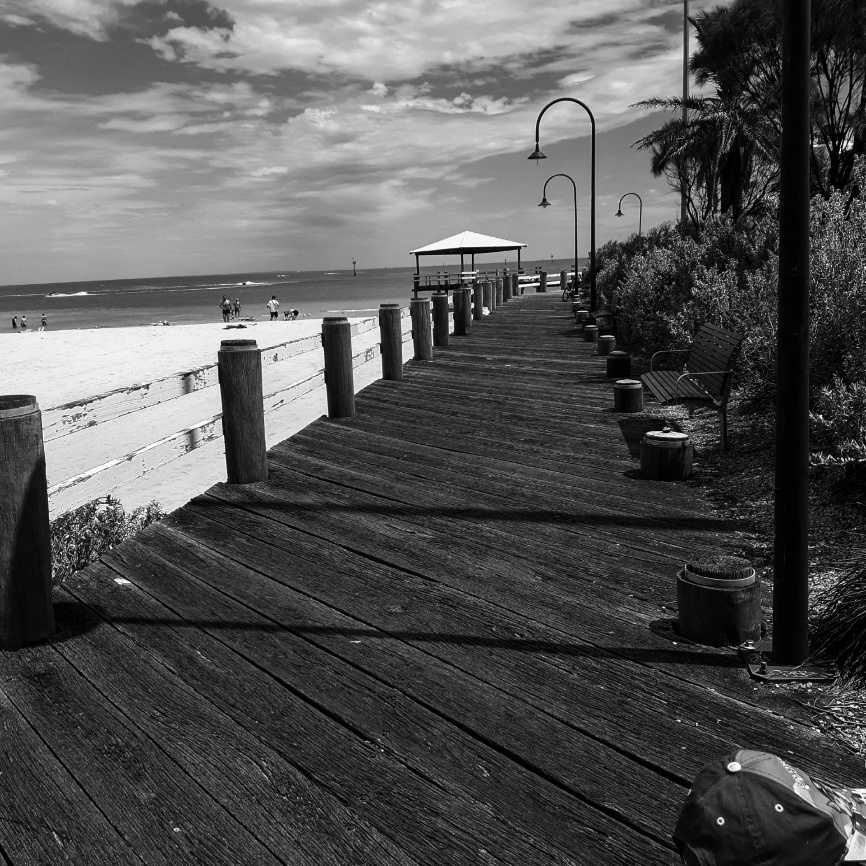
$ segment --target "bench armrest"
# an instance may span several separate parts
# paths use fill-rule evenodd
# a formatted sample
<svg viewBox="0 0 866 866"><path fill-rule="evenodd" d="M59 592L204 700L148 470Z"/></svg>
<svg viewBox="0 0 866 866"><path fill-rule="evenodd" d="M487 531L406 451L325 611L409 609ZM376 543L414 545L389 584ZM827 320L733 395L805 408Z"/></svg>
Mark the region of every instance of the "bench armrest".
<svg viewBox="0 0 866 866"><path fill-rule="evenodd" d="M667 350L660 350L652 354L650 361L650 369L651 371L655 369L654 364L657 356L671 354L686 354L691 350L687 349L669 349Z"/></svg>
<svg viewBox="0 0 866 866"><path fill-rule="evenodd" d="M681 380L686 379L697 378L703 376L718 375L722 375L726 376L731 374L732 370L720 370L716 371L685 372L678 377L675 384L675 395L679 390L679 384Z"/></svg>

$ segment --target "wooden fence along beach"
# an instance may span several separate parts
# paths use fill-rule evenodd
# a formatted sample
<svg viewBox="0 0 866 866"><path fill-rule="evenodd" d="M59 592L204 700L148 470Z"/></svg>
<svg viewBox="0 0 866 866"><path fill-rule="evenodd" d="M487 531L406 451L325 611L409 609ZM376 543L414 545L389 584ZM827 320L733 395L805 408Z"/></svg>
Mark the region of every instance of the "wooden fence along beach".
<svg viewBox="0 0 866 866"><path fill-rule="evenodd" d="M594 344L579 338L571 311L552 293L518 294L479 322L466 313L469 298L460 298L447 346L433 347L432 304L414 300L413 355L423 358L355 393L348 385L357 349L341 324L325 344L332 361L344 360L326 376L334 418L320 418L266 452L267 481L217 485L66 582L54 595L55 634L50 642L0 654L0 711L2 715L0 850L7 863L414 864L675 864L670 832L697 769L738 746L774 751L816 777L841 782L857 778L860 762L827 743L795 700L748 680L735 653L685 643L672 632L676 572L686 557L739 548L745 527L719 518L693 485L645 480L636 471L636 439L659 418L614 412L612 382ZM393 324L386 315L379 332L393 373ZM246 450L261 439L245 433L236 439Z"/></svg>

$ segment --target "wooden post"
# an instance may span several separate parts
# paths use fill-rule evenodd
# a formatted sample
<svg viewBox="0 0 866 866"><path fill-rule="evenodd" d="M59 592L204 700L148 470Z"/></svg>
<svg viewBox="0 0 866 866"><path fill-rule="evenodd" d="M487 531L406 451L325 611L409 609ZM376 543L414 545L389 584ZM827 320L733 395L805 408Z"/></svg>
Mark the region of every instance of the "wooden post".
<svg viewBox="0 0 866 866"><path fill-rule="evenodd" d="M414 351L414 361L433 361L431 321L431 304L428 298L413 298L410 303L410 313L412 321L412 331Z"/></svg>
<svg viewBox="0 0 866 866"><path fill-rule="evenodd" d="M433 345L439 347L447 347L449 342L449 321L448 298L447 292L438 292L433 295Z"/></svg>
<svg viewBox="0 0 866 866"><path fill-rule="evenodd" d="M225 456L228 484L251 483L268 479L264 419L261 356L255 340L243 339L239 340L222 340L218 354L218 371L222 408L222 426L225 443Z"/></svg>
<svg viewBox="0 0 866 866"><path fill-rule="evenodd" d="M508 274L503 277L503 289L502 300L503 304L508 302L512 296L512 277L516 277L516 275Z"/></svg>
<svg viewBox="0 0 866 866"><path fill-rule="evenodd" d="M483 317L483 284L480 280L476 280L473 290L473 318L480 321Z"/></svg>
<svg viewBox="0 0 866 866"><path fill-rule="evenodd" d="M495 286L495 281L485 280L483 284L483 305L486 306L491 314L494 310Z"/></svg>
<svg viewBox="0 0 866 866"><path fill-rule="evenodd" d="M516 297L523 292L520 290L519 275L515 273L511 275L511 297Z"/></svg>
<svg viewBox="0 0 866 866"><path fill-rule="evenodd" d="M541 271L539 275L539 285L537 291L540 293L545 293L547 284L547 272Z"/></svg>
<svg viewBox="0 0 866 866"><path fill-rule="evenodd" d="M386 380L400 381L403 377L402 350L402 333L401 322L402 318L400 305L396 303L382 303L379 310L380 344L382 367L382 378Z"/></svg>
<svg viewBox="0 0 866 866"><path fill-rule="evenodd" d="M568 275L566 270L561 270L560 275L560 288L563 293L566 289L568 284Z"/></svg>
<svg viewBox="0 0 866 866"><path fill-rule="evenodd" d="M469 293L468 289L462 288L454 289L453 296L453 331L454 335L464 335L468 332L467 319L471 322L471 316L467 318L468 306L468 297Z"/></svg>
<svg viewBox="0 0 866 866"><path fill-rule="evenodd" d="M504 292L505 277L497 277L496 284L494 308L495 308L503 304Z"/></svg>
<svg viewBox="0 0 866 866"><path fill-rule="evenodd" d="M351 336L351 327L346 317L324 317L322 329L322 344L324 353L325 379L329 418L353 417L355 413Z"/></svg>
<svg viewBox="0 0 866 866"><path fill-rule="evenodd" d="M51 560L47 486L40 410L35 397L30 395L0 395L0 648L14 649L46 639L54 632L54 619L51 598Z"/></svg>

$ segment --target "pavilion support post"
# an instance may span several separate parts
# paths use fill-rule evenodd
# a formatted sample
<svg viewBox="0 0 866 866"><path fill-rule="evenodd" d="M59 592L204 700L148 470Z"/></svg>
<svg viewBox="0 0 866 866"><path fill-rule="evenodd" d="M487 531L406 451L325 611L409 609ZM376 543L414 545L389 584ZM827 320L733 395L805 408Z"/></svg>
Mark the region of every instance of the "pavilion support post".
<svg viewBox="0 0 866 866"><path fill-rule="evenodd" d="M773 601L773 660L778 664L798 665L808 657L809 556L808 551L809 387L810 108L810 0L789 0L782 4L782 122L779 227L780 233L777 359L774 580Z"/></svg>
<svg viewBox="0 0 866 866"><path fill-rule="evenodd" d="M436 292L432 297L433 317L433 344L437 347L447 347L449 343L449 323L448 292Z"/></svg>
<svg viewBox="0 0 866 866"><path fill-rule="evenodd" d="M429 299L413 298L410 303L410 312L412 323L412 332L414 352L414 361L433 361L431 319L431 303Z"/></svg>
<svg viewBox="0 0 866 866"><path fill-rule="evenodd" d="M354 417L355 410L351 334L351 327L346 317L324 317L322 329L322 344L324 352L325 378L328 412L328 418L339 418Z"/></svg>
<svg viewBox="0 0 866 866"><path fill-rule="evenodd" d="M382 378L385 380L400 381L403 377L402 350L402 313L399 303L382 303L379 309L380 345L382 368Z"/></svg>
<svg viewBox="0 0 866 866"><path fill-rule="evenodd" d="M517 272L519 275L522 271L521 270L521 251L519 247L517 250Z"/></svg>

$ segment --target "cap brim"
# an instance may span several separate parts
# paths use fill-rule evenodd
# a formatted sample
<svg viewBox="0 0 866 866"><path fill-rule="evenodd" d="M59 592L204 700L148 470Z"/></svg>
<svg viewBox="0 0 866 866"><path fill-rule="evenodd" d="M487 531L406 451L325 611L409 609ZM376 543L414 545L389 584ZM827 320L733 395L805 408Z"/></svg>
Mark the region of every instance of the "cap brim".
<svg viewBox="0 0 866 866"><path fill-rule="evenodd" d="M845 788L833 786L822 783L820 787L834 806L847 816L850 821L851 829L847 839L846 854L842 862L866 862L866 788Z"/></svg>

